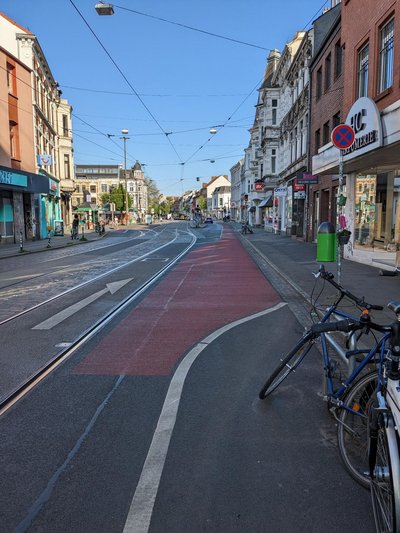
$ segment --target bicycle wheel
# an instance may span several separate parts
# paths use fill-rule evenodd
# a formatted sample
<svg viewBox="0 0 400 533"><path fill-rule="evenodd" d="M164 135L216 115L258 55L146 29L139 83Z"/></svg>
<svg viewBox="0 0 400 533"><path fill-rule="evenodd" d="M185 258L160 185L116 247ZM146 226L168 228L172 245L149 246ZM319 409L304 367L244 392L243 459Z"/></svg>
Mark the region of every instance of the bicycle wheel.
<svg viewBox="0 0 400 533"><path fill-rule="evenodd" d="M373 511L376 526L376 530L380 532L397 532L396 507L396 500L394 488L394 476L398 479L399 474L398 467L398 450L396 434L393 425L393 421L390 415L387 425L381 414L381 421L379 425L377 440L376 462L371 481L371 495Z"/></svg>
<svg viewBox="0 0 400 533"><path fill-rule="evenodd" d="M370 485L368 454L368 438L367 434L368 420L368 410L375 398L374 394L377 386L378 375L375 370L362 377L353 384L346 395L343 400L344 404L357 413L352 412L342 408L338 418L338 424L337 433L339 452L344 465L349 474L360 484L368 489Z"/></svg>
<svg viewBox="0 0 400 533"><path fill-rule="evenodd" d="M259 398L264 399L274 391L284 380L290 373L295 371L314 344L314 338L309 331L281 361L281 363L267 380L259 393Z"/></svg>

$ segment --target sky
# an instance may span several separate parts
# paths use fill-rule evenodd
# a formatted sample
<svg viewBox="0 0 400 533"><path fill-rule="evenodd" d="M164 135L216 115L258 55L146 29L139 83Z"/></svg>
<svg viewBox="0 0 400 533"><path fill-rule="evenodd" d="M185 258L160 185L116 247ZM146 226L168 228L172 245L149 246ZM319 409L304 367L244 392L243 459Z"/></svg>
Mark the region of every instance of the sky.
<svg viewBox="0 0 400 533"><path fill-rule="evenodd" d="M59 84L62 94L73 107L74 164L124 164L124 142L120 131L126 128L126 163L128 169L139 159L147 177L155 182L160 192L166 195L179 195L188 190L197 189L215 175L230 174L230 168L242 157L249 142L249 130L253 122L258 92L263 76L269 51L275 48L281 51L297 32L308 28L330 2L322 0L134 0L117 0L113 16L99 16L95 9L95 0L0 0L0 10L36 35L55 79ZM189 26L203 31L195 31L179 25Z"/></svg>

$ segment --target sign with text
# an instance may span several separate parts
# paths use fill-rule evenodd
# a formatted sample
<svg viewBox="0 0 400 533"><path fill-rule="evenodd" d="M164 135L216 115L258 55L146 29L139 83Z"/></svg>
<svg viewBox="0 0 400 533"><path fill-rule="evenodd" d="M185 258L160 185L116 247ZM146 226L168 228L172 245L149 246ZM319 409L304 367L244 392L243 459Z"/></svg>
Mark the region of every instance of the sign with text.
<svg viewBox="0 0 400 533"><path fill-rule="evenodd" d="M296 182L299 184L318 184L319 182L319 176L308 173L298 172L296 178Z"/></svg>
<svg viewBox="0 0 400 533"><path fill-rule="evenodd" d="M275 187L274 190L274 196L277 197L282 197L287 196L287 187Z"/></svg>
<svg viewBox="0 0 400 533"><path fill-rule="evenodd" d="M345 161L352 159L382 146L383 139L381 118L380 113L374 101L367 97L362 97L355 101L350 110L346 119L346 124L354 130L355 136L354 143L341 151Z"/></svg>

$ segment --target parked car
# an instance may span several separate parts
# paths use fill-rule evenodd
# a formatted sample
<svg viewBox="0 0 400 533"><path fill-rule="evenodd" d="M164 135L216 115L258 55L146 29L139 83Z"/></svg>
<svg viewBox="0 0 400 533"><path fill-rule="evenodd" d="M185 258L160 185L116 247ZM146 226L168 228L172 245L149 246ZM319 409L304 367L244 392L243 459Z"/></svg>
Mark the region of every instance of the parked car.
<svg viewBox="0 0 400 533"><path fill-rule="evenodd" d="M206 217L204 221L204 223L205 223L208 224L206 223L212 224L213 222L213 221L212 217Z"/></svg>

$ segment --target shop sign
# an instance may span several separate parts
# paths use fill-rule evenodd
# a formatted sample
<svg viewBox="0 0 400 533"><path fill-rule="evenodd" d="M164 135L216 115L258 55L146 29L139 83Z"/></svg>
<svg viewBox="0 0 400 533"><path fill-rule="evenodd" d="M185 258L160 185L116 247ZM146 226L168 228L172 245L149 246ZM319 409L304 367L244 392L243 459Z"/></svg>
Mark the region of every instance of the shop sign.
<svg viewBox="0 0 400 533"><path fill-rule="evenodd" d="M52 194L56 194L57 192L57 183L53 181L53 180L49 178L49 192Z"/></svg>
<svg viewBox="0 0 400 533"><path fill-rule="evenodd" d="M15 173L10 171L0 170L0 184L3 185L11 185L16 186L27 187L27 176L22 174Z"/></svg>
<svg viewBox="0 0 400 533"><path fill-rule="evenodd" d="M294 191L293 196L293 198L298 200L299 199L304 199L306 198L306 194L305 191Z"/></svg>
<svg viewBox="0 0 400 533"><path fill-rule="evenodd" d="M298 172L296 176L296 182L299 184L318 184L319 180L319 176L308 173Z"/></svg>
<svg viewBox="0 0 400 533"><path fill-rule="evenodd" d="M297 182L293 183L293 188L294 192L306 191L305 190L305 184L299 184L296 179L296 181Z"/></svg>
<svg viewBox="0 0 400 533"><path fill-rule="evenodd" d="M258 191L263 191L264 189L264 183L262 182L256 182L255 185L255 190Z"/></svg>
<svg viewBox="0 0 400 533"><path fill-rule="evenodd" d="M366 97L360 97L353 105L350 110L346 119L346 124L352 127L356 136L353 144L348 148L342 150L341 152L344 157L344 161L352 159L382 146L382 127L380 113L374 101Z"/></svg>
<svg viewBox="0 0 400 533"><path fill-rule="evenodd" d="M38 154L37 157L37 162L38 166L51 166L53 162L53 160L52 155L46 154Z"/></svg>
<svg viewBox="0 0 400 533"><path fill-rule="evenodd" d="M277 197L283 197L287 195L287 187L277 187L275 188L274 189L274 196Z"/></svg>

